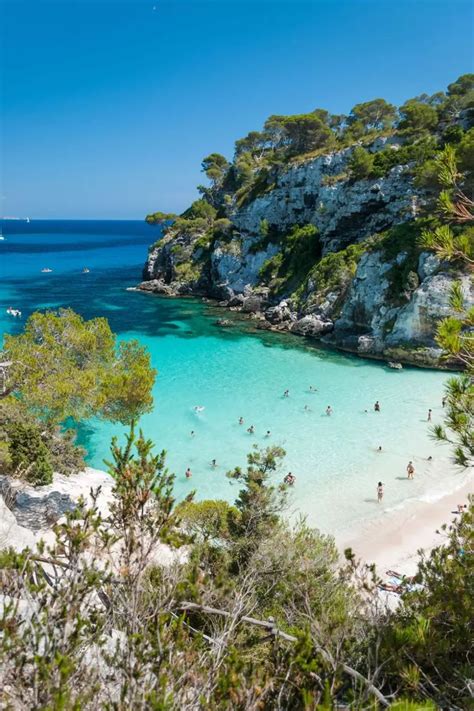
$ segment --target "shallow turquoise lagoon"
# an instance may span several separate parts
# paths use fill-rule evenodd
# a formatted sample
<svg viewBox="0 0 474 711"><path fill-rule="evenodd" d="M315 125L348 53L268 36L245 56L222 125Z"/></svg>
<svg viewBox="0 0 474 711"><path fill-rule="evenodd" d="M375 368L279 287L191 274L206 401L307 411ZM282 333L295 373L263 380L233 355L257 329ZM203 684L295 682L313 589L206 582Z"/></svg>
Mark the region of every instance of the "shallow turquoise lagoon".
<svg viewBox="0 0 474 711"><path fill-rule="evenodd" d="M219 312L197 301L160 298L125 290L139 281L148 244L158 238L157 230L139 222L61 222L33 221L29 224L4 222L1 245L0 320L3 331L15 332L34 309L69 305L86 317L105 315L121 338L137 338L146 345L159 372L154 391L155 409L141 420L144 433L167 451L169 468L177 474L176 490L179 497L196 488L198 497L234 499L239 485L226 479L225 471L245 462L245 454L255 445L281 444L288 453L277 481L289 470L297 477L291 496L292 512L307 515L311 523L336 534L385 510L400 506L412 498L430 498L456 486L456 476L449 463L449 449L431 442L426 421L428 408L432 408L435 423L442 417L441 400L446 374L414 369L394 371L380 364L317 348L300 338L264 333L249 336L245 323L223 331L214 324ZM122 434L123 428L93 421L81 430L80 437L88 449L90 465L101 469L113 434ZM386 484L383 507L376 504L375 491L378 480ZM23 310L22 323L6 315L8 305ZM415 481L407 481L405 467L411 458L416 466ZM382 404L380 414L372 409L376 399ZM188 481L183 474L189 465L193 477ZM256 429L253 437L245 431L252 423ZM332 406L333 416L325 415L327 404ZM40 273L43 267L54 269L51 274ZM210 463L215 457L218 465L214 470ZM196 414L194 405L206 408ZM246 424L238 425L239 416Z"/></svg>

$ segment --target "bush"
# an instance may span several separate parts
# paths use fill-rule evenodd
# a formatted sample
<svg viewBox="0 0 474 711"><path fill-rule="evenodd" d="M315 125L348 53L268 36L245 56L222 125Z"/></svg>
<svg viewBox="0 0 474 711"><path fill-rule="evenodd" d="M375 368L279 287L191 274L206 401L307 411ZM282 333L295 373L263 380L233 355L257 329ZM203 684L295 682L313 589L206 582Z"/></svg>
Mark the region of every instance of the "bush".
<svg viewBox="0 0 474 711"><path fill-rule="evenodd" d="M349 169L352 177L357 180L366 178L370 176L372 172L374 163L374 156L358 145L353 151L349 160Z"/></svg>
<svg viewBox="0 0 474 711"><path fill-rule="evenodd" d="M34 485L44 485L52 482L53 470L48 450L41 436L39 427L33 425L16 423L8 426L9 448L12 469L25 472L27 480Z"/></svg>

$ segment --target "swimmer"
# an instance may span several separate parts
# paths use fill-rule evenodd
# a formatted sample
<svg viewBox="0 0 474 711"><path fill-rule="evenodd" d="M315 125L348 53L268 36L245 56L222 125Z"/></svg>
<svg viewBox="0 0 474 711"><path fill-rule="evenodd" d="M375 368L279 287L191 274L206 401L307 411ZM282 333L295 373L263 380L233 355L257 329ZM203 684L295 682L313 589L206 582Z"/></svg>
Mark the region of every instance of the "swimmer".
<svg viewBox="0 0 474 711"><path fill-rule="evenodd" d="M188 467L186 470L185 474L186 478L190 478L192 475L191 469Z"/></svg>
<svg viewBox="0 0 474 711"><path fill-rule="evenodd" d="M239 425L243 425L244 424L244 420L241 416L239 419Z"/></svg>
<svg viewBox="0 0 474 711"><path fill-rule="evenodd" d="M203 406L196 405L194 408L195 412L201 412L205 410L205 407Z"/></svg>
<svg viewBox="0 0 474 711"><path fill-rule="evenodd" d="M415 469L412 461L409 461L408 465L407 466L407 478L410 479L414 479Z"/></svg>
<svg viewBox="0 0 474 711"><path fill-rule="evenodd" d="M326 409L326 414L327 416L331 416L333 411L330 405L328 405Z"/></svg>
<svg viewBox="0 0 474 711"><path fill-rule="evenodd" d="M430 455L429 457L428 455L427 461L432 461L433 459L434 458Z"/></svg>
<svg viewBox="0 0 474 711"><path fill-rule="evenodd" d="M444 408L446 406L447 400L447 396L444 396L442 399L442 407Z"/></svg>
<svg viewBox="0 0 474 711"><path fill-rule="evenodd" d="M190 432L190 436L193 437L195 436L195 432L193 430Z"/></svg>
<svg viewBox="0 0 474 711"><path fill-rule="evenodd" d="M269 429L266 433L265 437L267 437L267 438L271 436L271 433Z"/></svg>
<svg viewBox="0 0 474 711"><path fill-rule="evenodd" d="M431 421L432 419L432 410L430 409L428 410L427 421Z"/></svg>
<svg viewBox="0 0 474 711"><path fill-rule="evenodd" d="M252 424L247 430L247 431L249 434L253 434L255 430L254 426Z"/></svg>
<svg viewBox="0 0 474 711"><path fill-rule="evenodd" d="M316 388L311 385L309 387L309 391L313 393L317 391L317 388Z"/></svg>
<svg viewBox="0 0 474 711"><path fill-rule="evenodd" d="M305 405L304 408L305 411L309 411L310 409L308 405Z"/></svg>
<svg viewBox="0 0 474 711"><path fill-rule="evenodd" d="M379 412L381 410L379 401L377 400L374 405L374 411Z"/></svg>
<svg viewBox="0 0 474 711"><path fill-rule="evenodd" d="M287 472L289 473L284 477L284 483L290 486L293 486L295 482L295 477L291 472Z"/></svg>
<svg viewBox="0 0 474 711"><path fill-rule="evenodd" d="M378 446L378 450L377 451L381 452L382 450L382 446L380 446L382 445Z"/></svg>
<svg viewBox="0 0 474 711"><path fill-rule="evenodd" d="M212 459L211 464L211 465L214 469L217 465L216 459Z"/></svg>
<svg viewBox="0 0 474 711"><path fill-rule="evenodd" d="M377 487L376 492L377 490L377 499L379 503L382 501L384 493L383 488L383 483L379 481Z"/></svg>
<svg viewBox="0 0 474 711"><path fill-rule="evenodd" d="M287 390L289 389L285 390L283 396L285 397L289 397L289 390Z"/></svg>

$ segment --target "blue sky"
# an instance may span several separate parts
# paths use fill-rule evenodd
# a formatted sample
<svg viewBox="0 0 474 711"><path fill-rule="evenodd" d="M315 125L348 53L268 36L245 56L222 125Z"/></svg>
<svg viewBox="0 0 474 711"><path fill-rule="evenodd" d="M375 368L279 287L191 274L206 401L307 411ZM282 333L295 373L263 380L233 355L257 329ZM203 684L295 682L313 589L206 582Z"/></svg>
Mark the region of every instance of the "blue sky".
<svg viewBox="0 0 474 711"><path fill-rule="evenodd" d="M381 96L397 104L420 93L439 91L461 74L472 70L472 3L468 0L73 0L0 0L2 35L2 177L0 214L48 218L140 218L152 210L182 211L197 194L194 186L205 180L199 169L202 157L215 150L231 157L234 140L259 127L271 113L296 113L323 107L333 112L348 112L355 103Z"/></svg>

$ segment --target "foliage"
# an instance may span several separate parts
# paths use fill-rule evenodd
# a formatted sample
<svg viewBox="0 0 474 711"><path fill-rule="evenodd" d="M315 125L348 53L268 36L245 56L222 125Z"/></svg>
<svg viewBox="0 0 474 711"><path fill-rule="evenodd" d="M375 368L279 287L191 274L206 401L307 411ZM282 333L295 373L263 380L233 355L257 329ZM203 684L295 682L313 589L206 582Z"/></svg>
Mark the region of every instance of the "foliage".
<svg viewBox="0 0 474 711"><path fill-rule="evenodd" d="M468 680L472 678L472 601L474 597L474 578L473 535L474 508L471 502L469 510L450 525L442 527L442 531L448 535L446 543L433 549L429 555L422 554L415 579L416 589L410 589L403 595L401 607L393 617L384 639L385 648L382 653L390 653L392 661L387 669L388 676L399 685L400 692L414 699L435 698L442 707L468 708L471 697Z"/></svg>
<svg viewBox="0 0 474 711"><path fill-rule="evenodd" d="M152 224L162 224L167 222L171 222L175 220L177 216L173 213L167 213L159 211L147 215L145 219L147 223Z"/></svg>
<svg viewBox="0 0 474 711"><path fill-rule="evenodd" d="M196 502L192 501L185 501L177 507L177 511L181 519L183 530L204 542L213 541L221 541L229 538L229 518L237 519L239 515L238 510L222 500L205 500Z"/></svg>
<svg viewBox="0 0 474 711"><path fill-rule="evenodd" d="M202 169L213 185L214 187L222 181L229 167L229 164L225 157L218 153L213 153L204 158L201 165Z"/></svg>
<svg viewBox="0 0 474 711"><path fill-rule="evenodd" d="M37 485L45 485L51 483L53 474L53 469L48 450L41 436L40 428L36 425L15 423L8 426L8 442L12 468L16 472L21 472L24 478L31 483Z"/></svg>
<svg viewBox="0 0 474 711"><path fill-rule="evenodd" d="M373 172L374 160L374 156L362 147L356 146L351 154L348 165L351 176L356 180L364 179L370 176Z"/></svg>
<svg viewBox="0 0 474 711"><path fill-rule="evenodd" d="M87 321L68 308L58 311L36 312L28 319L23 333L17 336L6 334L4 339L3 358L12 363L8 376L15 394L27 407L30 411L49 423L59 423L69 418L78 421L97 416L117 422L128 423L150 409L152 405L151 390L156 372L151 368L149 355L137 341L117 342L105 318L97 318Z"/></svg>
<svg viewBox="0 0 474 711"><path fill-rule="evenodd" d="M396 117L396 107L382 99L374 99L374 100L358 104L352 108L348 121L350 126L361 125L362 129L366 132L372 129L378 130L386 128L392 125Z"/></svg>
<svg viewBox="0 0 474 711"><path fill-rule="evenodd" d="M297 287L320 256L321 250L317 228L313 225L299 226L295 225L288 235L278 237L282 248L280 252L265 262L260 272L261 277L271 288L274 293L290 292Z"/></svg>
<svg viewBox="0 0 474 711"><path fill-rule="evenodd" d="M403 131L409 134L415 134L433 130L436 126L438 122L438 113L436 109L428 104L412 99L399 108L402 119L399 123L398 128Z"/></svg>

